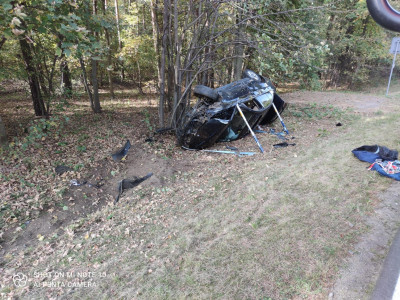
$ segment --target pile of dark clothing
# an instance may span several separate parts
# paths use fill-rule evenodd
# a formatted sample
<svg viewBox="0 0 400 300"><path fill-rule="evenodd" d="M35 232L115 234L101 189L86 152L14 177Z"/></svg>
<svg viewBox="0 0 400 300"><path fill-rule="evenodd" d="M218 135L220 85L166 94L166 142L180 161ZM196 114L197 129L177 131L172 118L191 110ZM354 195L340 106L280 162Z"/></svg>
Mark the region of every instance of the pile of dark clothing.
<svg viewBox="0 0 400 300"><path fill-rule="evenodd" d="M400 181L400 161L398 161L398 151L389 149L387 147L376 145L369 146L365 145L351 151L359 160L371 163L369 170L375 170L381 174L381 175L389 177Z"/></svg>

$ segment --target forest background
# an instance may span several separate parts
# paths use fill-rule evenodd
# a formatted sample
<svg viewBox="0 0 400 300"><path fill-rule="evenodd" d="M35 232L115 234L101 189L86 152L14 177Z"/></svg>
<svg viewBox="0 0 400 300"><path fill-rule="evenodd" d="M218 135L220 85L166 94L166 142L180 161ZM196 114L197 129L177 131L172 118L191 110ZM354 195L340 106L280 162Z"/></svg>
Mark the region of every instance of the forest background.
<svg viewBox="0 0 400 300"><path fill-rule="evenodd" d="M334 87L357 89L378 78L386 77L391 60L388 49L392 34L379 27L368 14L365 1L352 0L338 1L325 0L259 1L211 1L143 0L139 1L103 0L38 0L20 1L4 0L0 6L0 80L22 80L28 83L35 116L49 116L54 109L54 102L61 97L69 97L75 92L85 91L94 114L101 112L99 88L107 88L114 98L114 84L131 83L142 93L152 91L159 94L158 107L158 122L160 127L169 126L175 127L190 104L191 88L196 84L218 87L231 81L239 79L244 68L252 69L268 77L279 86L294 82L301 88L317 90Z"/></svg>

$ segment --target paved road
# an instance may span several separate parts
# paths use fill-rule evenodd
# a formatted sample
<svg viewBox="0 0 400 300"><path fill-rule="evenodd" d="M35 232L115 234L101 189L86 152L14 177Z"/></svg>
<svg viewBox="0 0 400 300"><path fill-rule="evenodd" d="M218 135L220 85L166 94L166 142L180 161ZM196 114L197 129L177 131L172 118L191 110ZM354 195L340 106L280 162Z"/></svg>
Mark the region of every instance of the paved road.
<svg viewBox="0 0 400 300"><path fill-rule="evenodd" d="M365 215L365 223L370 229L359 238L359 243L352 248L352 255L348 257L330 293L332 300L360 300L371 299L372 290L376 285L376 290L372 299L378 299L380 300L391 299L399 276L400 262L396 258L396 252L400 258L400 237L398 233L400 225L400 181L393 181L390 187L385 191L378 193L379 203L375 209L375 213L370 215ZM381 272L383 277L379 280Z"/></svg>
<svg viewBox="0 0 400 300"><path fill-rule="evenodd" d="M387 257L384 262L381 273L375 287L375 289L372 295L371 300L400 300L400 229L396 235L393 241Z"/></svg>

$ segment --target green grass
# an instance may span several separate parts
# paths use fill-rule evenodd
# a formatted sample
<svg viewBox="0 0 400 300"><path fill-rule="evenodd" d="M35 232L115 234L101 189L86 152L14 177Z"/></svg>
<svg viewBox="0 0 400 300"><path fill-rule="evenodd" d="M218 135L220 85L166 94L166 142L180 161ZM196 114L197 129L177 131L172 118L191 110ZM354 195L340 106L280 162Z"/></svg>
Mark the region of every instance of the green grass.
<svg viewBox="0 0 400 300"><path fill-rule="evenodd" d="M315 103L310 103L310 104L299 106L300 105L294 106L289 106L289 110L290 114L298 118L305 119L316 119L318 120L331 118L336 119L344 118L348 118L351 111L349 110L343 110L339 108L335 107L331 105L322 105Z"/></svg>

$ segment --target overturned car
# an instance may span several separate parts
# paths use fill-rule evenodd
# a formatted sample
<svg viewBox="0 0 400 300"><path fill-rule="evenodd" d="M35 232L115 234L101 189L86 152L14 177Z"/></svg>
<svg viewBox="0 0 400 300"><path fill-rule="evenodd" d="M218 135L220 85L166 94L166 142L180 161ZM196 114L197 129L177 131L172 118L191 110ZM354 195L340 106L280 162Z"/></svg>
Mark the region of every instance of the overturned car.
<svg viewBox="0 0 400 300"><path fill-rule="evenodd" d="M218 88L214 89L201 85L197 85L194 89L194 95L200 98L197 104L186 114L177 131L178 139L181 146L190 149L203 149L208 147L217 142L231 141L242 138L250 132L244 120L237 109L237 105L240 107L249 125L252 129L258 125L264 125L272 123L278 116L272 105L273 102L277 110L280 114L284 109L287 104L276 94L276 90L273 84L268 80L262 76L250 70L245 70L241 79Z"/></svg>

